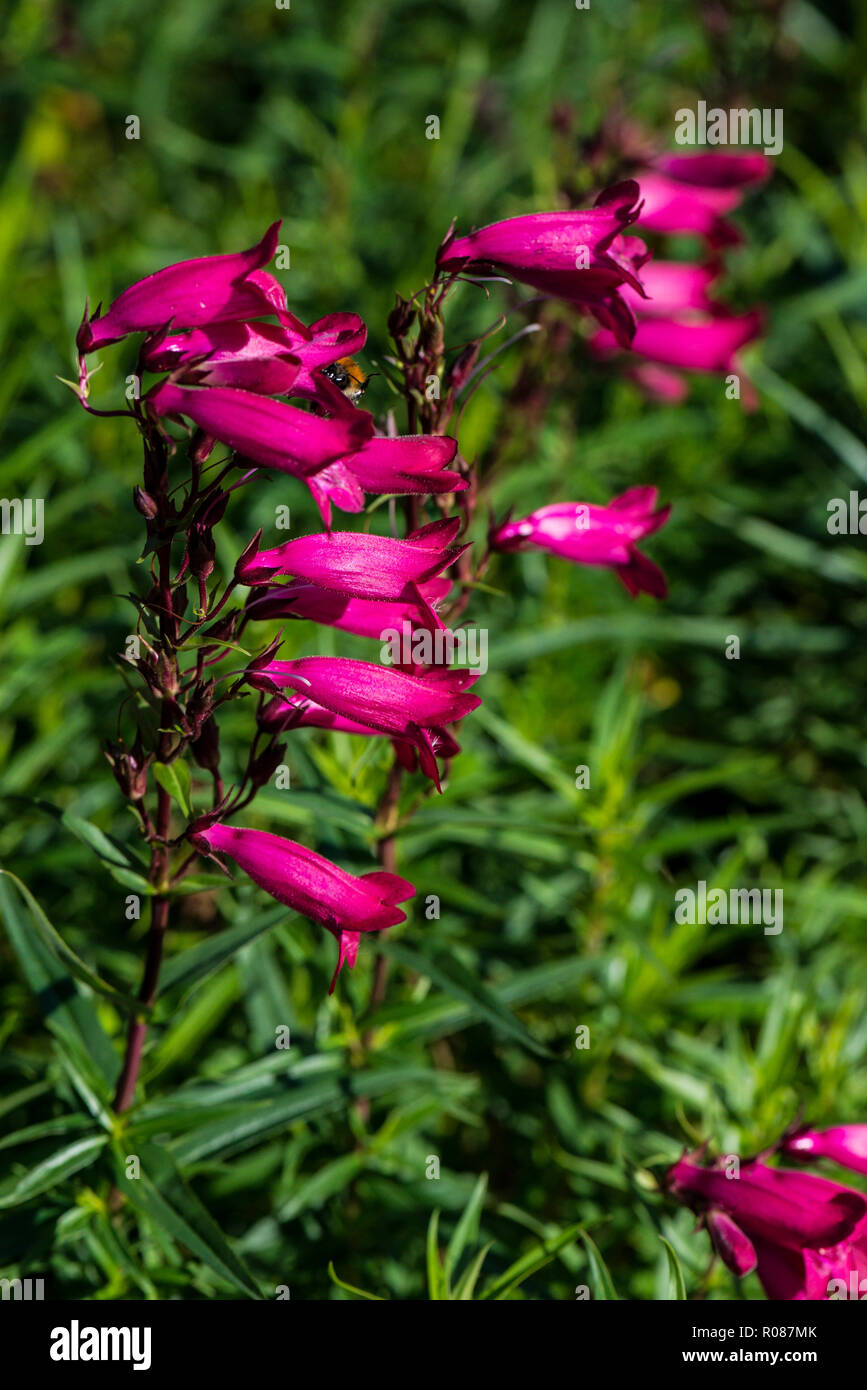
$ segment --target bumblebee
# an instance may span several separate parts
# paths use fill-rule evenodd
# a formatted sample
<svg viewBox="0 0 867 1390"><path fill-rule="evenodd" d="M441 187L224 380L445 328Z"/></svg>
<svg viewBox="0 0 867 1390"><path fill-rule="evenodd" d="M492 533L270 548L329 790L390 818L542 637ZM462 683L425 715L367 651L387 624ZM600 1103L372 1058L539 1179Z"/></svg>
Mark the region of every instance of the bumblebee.
<svg viewBox="0 0 867 1390"><path fill-rule="evenodd" d="M350 357L342 357L322 368L322 374L334 384L351 403L357 404L363 396L372 377L365 375L355 360Z"/></svg>

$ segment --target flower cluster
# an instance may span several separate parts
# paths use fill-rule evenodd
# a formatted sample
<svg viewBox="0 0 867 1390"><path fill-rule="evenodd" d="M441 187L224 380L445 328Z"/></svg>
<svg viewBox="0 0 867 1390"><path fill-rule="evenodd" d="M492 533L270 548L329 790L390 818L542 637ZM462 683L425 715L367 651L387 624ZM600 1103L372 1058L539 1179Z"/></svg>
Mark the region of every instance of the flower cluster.
<svg viewBox="0 0 867 1390"><path fill-rule="evenodd" d="M713 295L713 287L724 272L724 252L742 241L739 229L728 218L750 188L762 184L771 174L771 161L762 154L728 153L678 154L655 156L636 174L643 202L638 220L639 230L673 239L672 249L677 249L677 237L701 238L708 250L702 261L652 258L642 269L643 294L627 283L622 295L638 321L630 345L641 361L628 369L635 380L650 394L672 402L682 400L689 390L683 372L692 372L744 376L737 353L762 332L762 315L758 309L736 314ZM605 326L592 339L592 349L603 357L623 346L620 337ZM744 404L754 404L751 386L744 380Z"/></svg>
<svg viewBox="0 0 867 1390"><path fill-rule="evenodd" d="M366 324L353 312L334 313L307 325L289 309L282 285L266 268L278 249L279 222L251 250L176 263L130 286L104 311L86 312L77 336L80 402L90 411L90 355L133 334L142 335L135 378L158 377L124 412L136 423L144 443L144 471L133 501L145 520L154 582L139 607L141 652L129 658L143 679L153 715L150 742L140 726L129 746L117 740L107 750L116 780L137 814L152 853L151 880L159 899L167 898L199 856L230 859L271 895L326 928L339 942L337 969L355 963L360 935L398 924L414 887L393 871L402 774L419 772L441 791L443 767L461 751L453 730L481 702L471 688L480 673L406 655L395 666L328 656L282 657L279 637L228 678L211 671L235 652L243 630L261 620L307 620L373 639L391 631L449 637L492 553L534 544L579 564L611 566L630 592L665 596L665 578L635 544L667 520L653 487L636 487L605 506L560 502L519 521L491 522L487 549L475 565L466 536L480 493L477 474L460 455L448 422L473 385L481 338L465 346L448 364L442 305L457 284L475 282L490 265L588 313L627 349L636 329L628 295L642 300L643 243L623 235L640 213L639 186L629 180L603 192L590 210L521 216L460 237L450 232L439 250L433 282L411 300L398 299L388 322L396 355L386 358L407 405L408 433L398 436L390 415L383 429L359 403L367 383L353 356L366 345ZM229 824L282 765L283 735L305 726L389 740L395 759L376 817L381 869L356 878L311 849L260 830ZM326 529L265 548L261 530L244 547L225 586L213 585L215 532L234 489L251 484L264 470L291 476L309 488ZM222 704L246 692L258 695L255 730L241 781L224 787L217 716ZM190 808L182 834L173 834L169 768L188 752L214 784L210 807ZM360 513L369 494L405 499L405 535L332 529L332 512ZM187 432L189 476L169 486L170 465L178 453L177 426ZM158 781L155 817L146 803L150 775ZM226 606L240 585L249 590L243 607ZM187 845L187 858L178 865L171 852ZM187 612L189 582L196 587L191 614ZM154 917L164 931L168 911Z"/></svg>
<svg viewBox="0 0 867 1390"><path fill-rule="evenodd" d="M867 1195L819 1175L770 1166L764 1155L729 1166L727 1159L706 1167L695 1154L682 1157L668 1172L665 1184L672 1195L698 1213L721 1260L740 1278L755 1270L768 1298L778 1300L825 1300L832 1297L861 1298L867 1290ZM867 1125L854 1124L818 1131L800 1129L784 1137L777 1147L787 1157L798 1159L828 1159L855 1172L867 1175Z"/></svg>

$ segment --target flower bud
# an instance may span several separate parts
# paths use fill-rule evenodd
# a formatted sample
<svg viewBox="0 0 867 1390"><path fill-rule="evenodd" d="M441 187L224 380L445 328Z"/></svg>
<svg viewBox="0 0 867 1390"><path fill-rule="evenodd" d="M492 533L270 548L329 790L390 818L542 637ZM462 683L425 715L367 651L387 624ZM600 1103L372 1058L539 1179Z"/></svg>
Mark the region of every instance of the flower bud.
<svg viewBox="0 0 867 1390"><path fill-rule="evenodd" d="M215 774L219 769L220 761L219 736L218 727L213 715L208 715L200 726L200 732L191 745L194 758L197 764L202 768Z"/></svg>
<svg viewBox="0 0 867 1390"><path fill-rule="evenodd" d="M157 517L159 509L157 504L153 497L138 485L133 489L133 502L136 510L148 520L152 520Z"/></svg>
<svg viewBox="0 0 867 1390"><path fill-rule="evenodd" d="M410 329L416 316L416 311L411 302L396 294L396 302L395 307L388 316L387 324L389 332L394 339L398 340L406 336Z"/></svg>

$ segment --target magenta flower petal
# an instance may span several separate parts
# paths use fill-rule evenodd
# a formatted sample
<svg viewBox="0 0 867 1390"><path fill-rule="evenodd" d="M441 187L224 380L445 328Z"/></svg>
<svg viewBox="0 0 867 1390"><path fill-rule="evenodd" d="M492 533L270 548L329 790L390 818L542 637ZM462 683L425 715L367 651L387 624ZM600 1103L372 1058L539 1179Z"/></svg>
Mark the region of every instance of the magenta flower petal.
<svg viewBox="0 0 867 1390"><path fill-rule="evenodd" d="M257 589L250 596L246 610L250 618L264 620L292 618L307 619L361 636L382 640L382 634L390 630L403 631L403 622L409 622L413 631L417 628L433 632L444 625L435 610L453 587L451 580L445 577L427 581L417 586L417 598L413 601L374 600L350 597L305 581L299 581Z"/></svg>
<svg viewBox="0 0 867 1390"><path fill-rule="evenodd" d="M371 737L380 735L380 731L373 729L368 725L349 719L321 706L301 695L294 695L285 700L276 697L266 705L259 717L262 728L272 732L282 732L293 728L310 727Z"/></svg>
<svg viewBox="0 0 867 1390"><path fill-rule="evenodd" d="M290 348L309 371L327 365L344 356L353 356L364 347L368 331L363 321L356 313L338 312L326 316L305 328L302 324L286 333Z"/></svg>
<svg viewBox="0 0 867 1390"><path fill-rule="evenodd" d="M105 314L86 321L79 331L77 344L83 354L117 341L132 332L155 332L170 322L177 328L193 327L221 320L261 316L277 312L285 306L285 295L279 283L270 276L260 275L260 270L273 256L277 245L280 221L272 224L260 242L248 251L198 258L174 264L133 284L115 300Z"/></svg>
<svg viewBox="0 0 867 1390"><path fill-rule="evenodd" d="M323 469L307 477L306 481L312 496L318 507L325 527L329 527L331 523L331 509L332 505L351 513L358 513L363 511L365 503L364 492L356 477L343 462L336 462L328 465Z"/></svg>
<svg viewBox="0 0 867 1390"><path fill-rule="evenodd" d="M604 192L593 209L528 214L487 225L464 237L452 237L440 250L438 260L441 266L456 267L466 262L495 264L522 280L527 272L576 272L576 259L584 247L590 252L590 268L610 269L604 255L616 237L638 217L639 188L635 181L628 180Z"/></svg>
<svg viewBox="0 0 867 1390"><path fill-rule="evenodd" d="M272 732L279 732L302 727L311 727L371 738L386 737L382 730L352 720L299 695L283 700L275 697L260 714L259 719L263 728ZM432 726L427 731L432 752L435 758L451 759L461 752L460 746L446 727ZM392 737L391 742L398 761L407 771L416 772L420 764L417 744L410 739Z"/></svg>
<svg viewBox="0 0 867 1390"><path fill-rule="evenodd" d="M435 522L403 540L354 532L331 532L300 537L247 558L236 572L240 582L248 584L264 581L277 574L288 574L341 594L364 599L405 599L413 596L411 586L436 577L468 548L449 545L460 527L460 519Z"/></svg>
<svg viewBox="0 0 867 1390"><path fill-rule="evenodd" d="M219 387L199 388L181 387L165 380L147 394L148 405L159 415L185 416L210 435L257 463L298 476L315 473L331 462L359 447L372 430L372 418L360 410L349 416L327 420L288 404L243 390Z"/></svg>
<svg viewBox="0 0 867 1390"><path fill-rule="evenodd" d="M628 374L648 395L663 401L681 403L689 394L689 387L684 377L676 371L651 363L642 363L630 368Z"/></svg>
<svg viewBox="0 0 867 1390"><path fill-rule="evenodd" d="M737 188L688 185L661 173L652 172L640 174L640 186L643 203L639 224L640 229L670 234L690 234L704 237L714 248L736 244L742 239L739 230L726 220L726 216L738 207L742 199L742 192Z"/></svg>
<svg viewBox="0 0 867 1390"><path fill-rule="evenodd" d="M638 318L655 317L669 317L690 311L713 312L717 307L708 294L709 287L719 275L719 267L714 265L700 265L689 262L674 262L654 259L643 268L642 279L646 297L637 295L629 286L623 286L623 296Z"/></svg>
<svg viewBox="0 0 867 1390"><path fill-rule="evenodd" d="M393 437L376 436L368 440L359 451L344 458L343 462L365 493L404 494L430 494L463 491L469 484L457 474L448 470L447 465L452 462L457 451L457 441L447 436L413 435Z"/></svg>
<svg viewBox="0 0 867 1390"><path fill-rule="evenodd" d="M270 833L217 823L191 835L192 843L199 849L224 854L235 860L244 872L275 899L325 927L340 943L340 954L329 992L333 991L340 968L345 960L352 967L356 958L359 933L384 929L405 920L405 913L395 905L415 895L414 885L395 874L377 870L357 878L309 848Z"/></svg>
<svg viewBox="0 0 867 1390"><path fill-rule="evenodd" d="M226 322L171 337L162 335L145 345L142 355L143 366L151 372L173 371L184 368L182 379L200 385L237 388L266 395L287 395L302 371L300 360L292 355L287 345L285 329L274 325L245 322Z"/></svg>
<svg viewBox="0 0 867 1390"><path fill-rule="evenodd" d="M758 1160L742 1163L739 1177L728 1178L722 1169L703 1167L684 1157L667 1174L670 1190L688 1204L704 1209L714 1208L726 1212L752 1239L757 1238L791 1249L809 1248L819 1250L835 1245L856 1235L867 1217L867 1199L861 1194L823 1178L794 1171L772 1168Z"/></svg>
<svg viewBox="0 0 867 1390"><path fill-rule="evenodd" d="M757 1238L755 1242L758 1276L768 1299L783 1301L828 1301L831 1279L842 1280L848 1291L852 1272L856 1275L857 1287L867 1271L867 1258L859 1247L846 1241L820 1251L810 1248L795 1251Z"/></svg>
<svg viewBox="0 0 867 1390"><path fill-rule="evenodd" d="M481 703L478 697L463 692L479 673L441 669L434 677L405 674L402 670L344 658L308 657L293 661L272 661L248 668L247 679L253 687L266 690L290 688L325 708L386 735L410 743L417 750L422 771L441 789L431 730L463 718Z"/></svg>
<svg viewBox="0 0 867 1390"><path fill-rule="evenodd" d="M754 1245L736 1223L722 1210L712 1209L706 1213L705 1221L715 1249L729 1269L739 1277L744 1277L756 1267L757 1257Z"/></svg>
<svg viewBox="0 0 867 1390"><path fill-rule="evenodd" d="M628 346L634 324L630 311L618 294L620 287L628 284L640 297L643 288L637 273L647 254L643 243L620 234L640 216L639 189L635 180L627 180L602 192L593 209L529 214L491 224L463 237L450 237L439 250L438 265L470 273L494 267L548 295L562 299L594 314L605 327L613 331L623 346Z"/></svg>
<svg viewBox="0 0 867 1390"><path fill-rule="evenodd" d="M738 189L760 184L769 178L773 167L772 159L762 154L722 152L685 154L669 152L659 156L652 161L654 167L674 180L699 187L726 189Z"/></svg>
<svg viewBox="0 0 867 1390"><path fill-rule="evenodd" d="M644 318L638 323L632 345L635 354L653 362L690 371L725 374L738 371L736 355L739 349L756 338L762 332L763 322L761 312L755 310L743 315L721 314L700 319ZM601 329L592 340L593 349L604 355L613 351L617 345L613 335Z"/></svg>
<svg viewBox="0 0 867 1390"><path fill-rule="evenodd" d="M366 341L367 329L362 319L356 313L340 312L326 316L307 327L297 320L293 325L284 327L286 348L301 363L301 369L292 386L292 395L319 402L331 415L352 412L357 408L322 373L322 368L342 357L351 356L362 349Z"/></svg>
<svg viewBox="0 0 867 1390"><path fill-rule="evenodd" d="M781 1147L784 1153L803 1158L823 1158L831 1160L856 1172L867 1174L867 1124L851 1124L820 1130L804 1130L784 1141Z"/></svg>
<svg viewBox="0 0 867 1390"><path fill-rule="evenodd" d="M536 546L575 563L613 567L631 594L644 592L663 598L668 590L662 572L637 550L635 542L659 529L668 519L671 507L657 508L658 491L652 487L636 487L616 498L606 507L582 503L562 502L543 507L524 519L504 522L491 533L490 542L494 550L513 550Z"/></svg>

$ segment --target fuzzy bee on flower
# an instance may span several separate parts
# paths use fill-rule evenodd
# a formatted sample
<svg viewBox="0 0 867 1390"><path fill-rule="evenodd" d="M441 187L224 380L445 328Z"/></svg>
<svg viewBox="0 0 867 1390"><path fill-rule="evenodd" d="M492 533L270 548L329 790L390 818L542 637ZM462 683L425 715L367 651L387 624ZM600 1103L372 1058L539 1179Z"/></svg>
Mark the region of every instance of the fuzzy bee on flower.
<svg viewBox="0 0 867 1390"><path fill-rule="evenodd" d="M330 380L352 404L357 404L362 398L373 375L366 375L353 357L345 356L323 367L322 374Z"/></svg>

